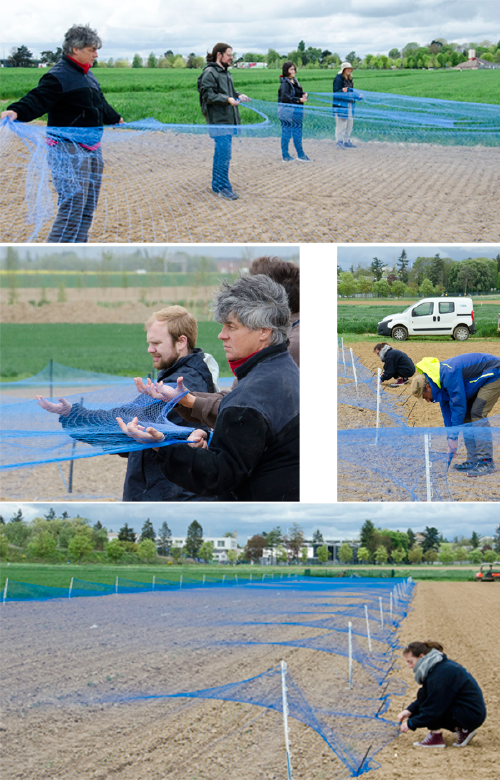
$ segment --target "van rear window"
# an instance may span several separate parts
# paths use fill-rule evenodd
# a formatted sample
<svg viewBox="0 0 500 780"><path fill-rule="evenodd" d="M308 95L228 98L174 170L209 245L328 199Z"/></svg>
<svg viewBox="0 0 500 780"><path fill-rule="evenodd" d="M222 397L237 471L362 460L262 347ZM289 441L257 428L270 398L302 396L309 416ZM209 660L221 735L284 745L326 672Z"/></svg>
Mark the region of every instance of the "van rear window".
<svg viewBox="0 0 500 780"><path fill-rule="evenodd" d="M439 302L439 313L442 314L451 313L455 311L455 304L452 302L449 301L445 302Z"/></svg>

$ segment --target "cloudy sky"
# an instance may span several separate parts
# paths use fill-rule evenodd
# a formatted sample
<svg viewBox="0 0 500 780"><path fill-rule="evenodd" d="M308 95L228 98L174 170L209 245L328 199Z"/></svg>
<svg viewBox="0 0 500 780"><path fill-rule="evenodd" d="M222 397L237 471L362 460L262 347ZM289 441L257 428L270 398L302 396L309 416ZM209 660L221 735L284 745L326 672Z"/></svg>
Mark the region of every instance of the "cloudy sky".
<svg viewBox="0 0 500 780"><path fill-rule="evenodd" d="M169 245L156 244L156 245L143 247L149 256L155 256L167 251L168 256L172 256L179 251L194 257L201 255L217 259L238 258L251 258L268 255L273 256L277 255L287 260L293 258L297 259L300 247L292 245L265 245L261 244L257 246L241 245L237 246L233 245L228 246L220 245L213 246L201 245ZM33 259L46 255L63 254L71 251L88 260L101 260L103 247L89 245L73 247L70 251L66 245L52 245L48 248L34 245L15 247L20 259L25 260L28 255ZM114 245L116 246L105 246L116 255L129 255L137 252L138 246ZM0 260L5 259L7 251L6 247L0 247Z"/></svg>
<svg viewBox="0 0 500 780"><path fill-rule="evenodd" d="M415 531L423 531L427 525L435 527L450 541L456 536L470 537L473 530L484 536L492 536L498 523L498 505L484 503L479 507L475 504L434 504L430 506L419 504L390 505L386 504L301 504L287 504L280 506L269 504L178 504L171 506L160 504L141 505L137 504L71 503L64 504L3 502L0 509L5 522L21 507L26 520L45 515L51 505L58 514L66 510L70 516L84 516L94 523L98 520L109 530L116 531L126 522L138 533L149 516L156 531L165 520L174 535L184 535L189 524L195 519L202 524L205 537L222 535L227 531L237 531L239 544L244 545L248 537L279 525L284 533L294 521L300 524L308 537L318 528L325 538L344 537L349 539L356 538L365 519L371 519L377 527L406 531L410 527Z"/></svg>
<svg viewBox="0 0 500 780"><path fill-rule="evenodd" d="M449 257L455 260L462 260L471 257L486 257L492 259L500 253L499 245L461 245L457 244L451 245L416 245L408 246L403 244L393 246L389 245L367 246L340 246L337 250L338 265L344 270L348 270L353 265L370 266L375 256L386 265L393 265L393 257L396 262L404 248L410 261L414 261L419 257L433 257L438 253L443 257Z"/></svg>
<svg viewBox="0 0 500 780"><path fill-rule="evenodd" d="M158 55L168 49L185 54L192 52L203 54L218 41L228 41L239 54L249 51L265 53L271 46L283 54L295 48L302 38L308 46L327 48L344 58L353 49L360 57L370 53L387 53L393 47L401 48L408 42L427 44L438 37L459 43L490 41L497 42L500 36L500 7L497 0L484 0L480 4L464 0L361 0L277 0L270 3L265 1L220 0L216 4L203 0L193 0L188 4L150 2L144 6L134 0L93 0L75 5L57 0L44 4L36 0L21 0L20 5L7 3L2 12L0 54L7 56L12 46L26 45L36 54L45 49L55 49L61 42L66 30L74 23L89 23L98 30L104 42L101 54L103 58L124 56L131 57L136 51L145 57L152 50Z"/></svg>

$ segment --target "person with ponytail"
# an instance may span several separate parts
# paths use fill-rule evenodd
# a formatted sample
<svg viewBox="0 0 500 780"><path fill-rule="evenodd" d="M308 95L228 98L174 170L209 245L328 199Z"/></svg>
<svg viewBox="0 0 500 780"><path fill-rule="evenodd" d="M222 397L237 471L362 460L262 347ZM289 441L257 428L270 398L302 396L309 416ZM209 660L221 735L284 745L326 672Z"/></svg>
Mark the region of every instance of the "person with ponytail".
<svg viewBox="0 0 500 780"><path fill-rule="evenodd" d="M280 121L282 130L281 147L283 161L288 162L294 160L289 153L289 143L292 138L298 157L299 161L307 162L311 161L304 152L302 146L303 106L309 96L303 90L296 77L296 66L291 60L283 63L278 94L278 117Z"/></svg>
<svg viewBox="0 0 500 780"><path fill-rule="evenodd" d="M416 700L398 715L398 720L401 724L401 732L406 733L410 730L414 731L418 728L426 728L430 731L423 740L415 742L413 746L445 748L446 744L442 733L443 729L457 733L453 747L464 747L469 743L486 719L486 708L482 692L477 682L467 670L459 664L447 658L440 643L432 641L420 642L416 641L407 645L403 651L403 655L408 665L412 669L416 682L422 686L418 691Z"/></svg>
<svg viewBox="0 0 500 780"><path fill-rule="evenodd" d="M229 178L229 170L232 151L232 138L241 122L238 107L240 103L249 101L250 97L236 91L229 69L233 59L233 52L232 47L225 43L217 43L206 56L206 65L197 82L200 99L201 110L206 121L210 126L209 134L214 140L215 145L212 176L212 190L214 194L227 200L237 200L238 196L233 190Z"/></svg>

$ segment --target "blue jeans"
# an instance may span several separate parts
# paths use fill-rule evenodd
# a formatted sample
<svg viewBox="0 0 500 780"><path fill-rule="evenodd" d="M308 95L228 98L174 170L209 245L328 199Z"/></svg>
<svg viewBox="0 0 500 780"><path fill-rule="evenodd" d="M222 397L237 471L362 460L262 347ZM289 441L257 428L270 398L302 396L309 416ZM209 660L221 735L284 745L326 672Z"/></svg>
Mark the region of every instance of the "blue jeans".
<svg viewBox="0 0 500 780"><path fill-rule="evenodd" d="M212 183L212 189L214 192L229 191L233 191L229 179L229 171L232 149L232 134L223 135L214 135L213 138L215 145L213 162Z"/></svg>
<svg viewBox="0 0 500 780"><path fill-rule="evenodd" d="M298 156L300 157L305 156L302 145L302 123L298 123L291 120L280 120L282 129L281 144L282 155L285 158L289 156L289 145L290 139L292 139Z"/></svg>
<svg viewBox="0 0 500 780"><path fill-rule="evenodd" d="M101 148L90 152L74 143L62 141L49 150L49 162L54 186L58 194L58 211L47 240L50 243L86 243L94 212L97 206L103 175L103 164Z"/></svg>

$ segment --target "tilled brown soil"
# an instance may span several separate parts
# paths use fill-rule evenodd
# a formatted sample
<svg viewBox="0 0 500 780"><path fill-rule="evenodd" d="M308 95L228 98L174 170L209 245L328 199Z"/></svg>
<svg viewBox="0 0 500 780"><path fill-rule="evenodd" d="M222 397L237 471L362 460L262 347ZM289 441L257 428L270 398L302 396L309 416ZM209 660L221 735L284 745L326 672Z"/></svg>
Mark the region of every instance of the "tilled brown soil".
<svg viewBox="0 0 500 780"><path fill-rule="evenodd" d="M167 651L162 646L162 632L168 631L169 595L139 594L117 597L115 608L115 596L31 604L7 604L2 610L4 662L10 673L2 677L3 780L108 780L118 777L128 780L198 779L203 780L286 780L281 717L265 708L213 700L144 699L144 695L196 689L247 679L286 660L294 680L308 696L332 709L342 692L338 690L338 673L345 672L346 658L304 648L261 646L186 646L182 640L176 652L169 638ZM421 731L396 738L376 756L382 767L372 774L381 780L466 780L493 775L500 758L495 716L499 701L498 676L500 672L500 588L494 584L421 582L417 586L412 611L402 624L400 645L416 640L434 639L441 642L449 656L468 668L482 688L490 715L470 745L460 750L451 747L451 735L446 733L447 750L425 750L411 744L426 733ZM293 777L305 780L327 780L348 776L335 755L313 730L292 718L290 722ZM395 673L410 685L405 697L394 697L384 719L395 720L398 712L414 698L417 687L409 670L402 667ZM137 631L137 610L159 612L146 636ZM186 609L200 609L200 599L194 592L187 597ZM302 627L286 629L299 637ZM140 699L123 700L132 693ZM360 671L355 664L355 680Z"/></svg>
<svg viewBox="0 0 500 780"><path fill-rule="evenodd" d="M119 137L112 132L102 146L105 164L103 185L90 237L91 242L286 242L495 242L499 240L499 210L496 198L486 198L484 193L497 192L500 174L500 149L455 147L420 144L358 143L358 149L339 150L332 139L304 141L311 163L282 163L278 139L235 138L230 178L240 200L231 203L213 195L210 188L214 141L204 136L155 133L120 135L120 144L112 143ZM33 227L26 224L27 211L24 201L24 178L28 161L20 142L12 138L12 145L5 153L4 177L0 181L0 239L5 242L28 242ZM40 230L36 241L46 241L49 223ZM285 219L282 204L287 203Z"/></svg>
<svg viewBox="0 0 500 780"><path fill-rule="evenodd" d="M389 479L358 465L354 474L352 465L339 460L338 467L338 501L375 501L380 500L403 501L413 500L408 492ZM498 471L490 475L475 479L468 478L451 467L448 472L448 485L452 500L469 501L485 501L500 500L500 481ZM411 340L400 346L411 358L415 364L425 357L434 357L443 360L472 351L485 352L500 356L500 343L475 341L473 347L471 343L443 342L413 342ZM383 392L401 400L397 404L409 426L443 428L443 420L439 404L431 404L411 398L409 385L393 390L385 383ZM338 403L338 429L375 428L376 411ZM354 355L370 370L374 372L383 365L373 352L373 344L369 342L344 343L345 350L352 347ZM394 425L388 416L381 414L381 427L390 427ZM465 448L461 437L458 454L458 461L465 459ZM490 417L500 415L500 399L491 412ZM500 454L495 446L494 456L500 463ZM346 384L345 378L339 378L339 383Z"/></svg>

